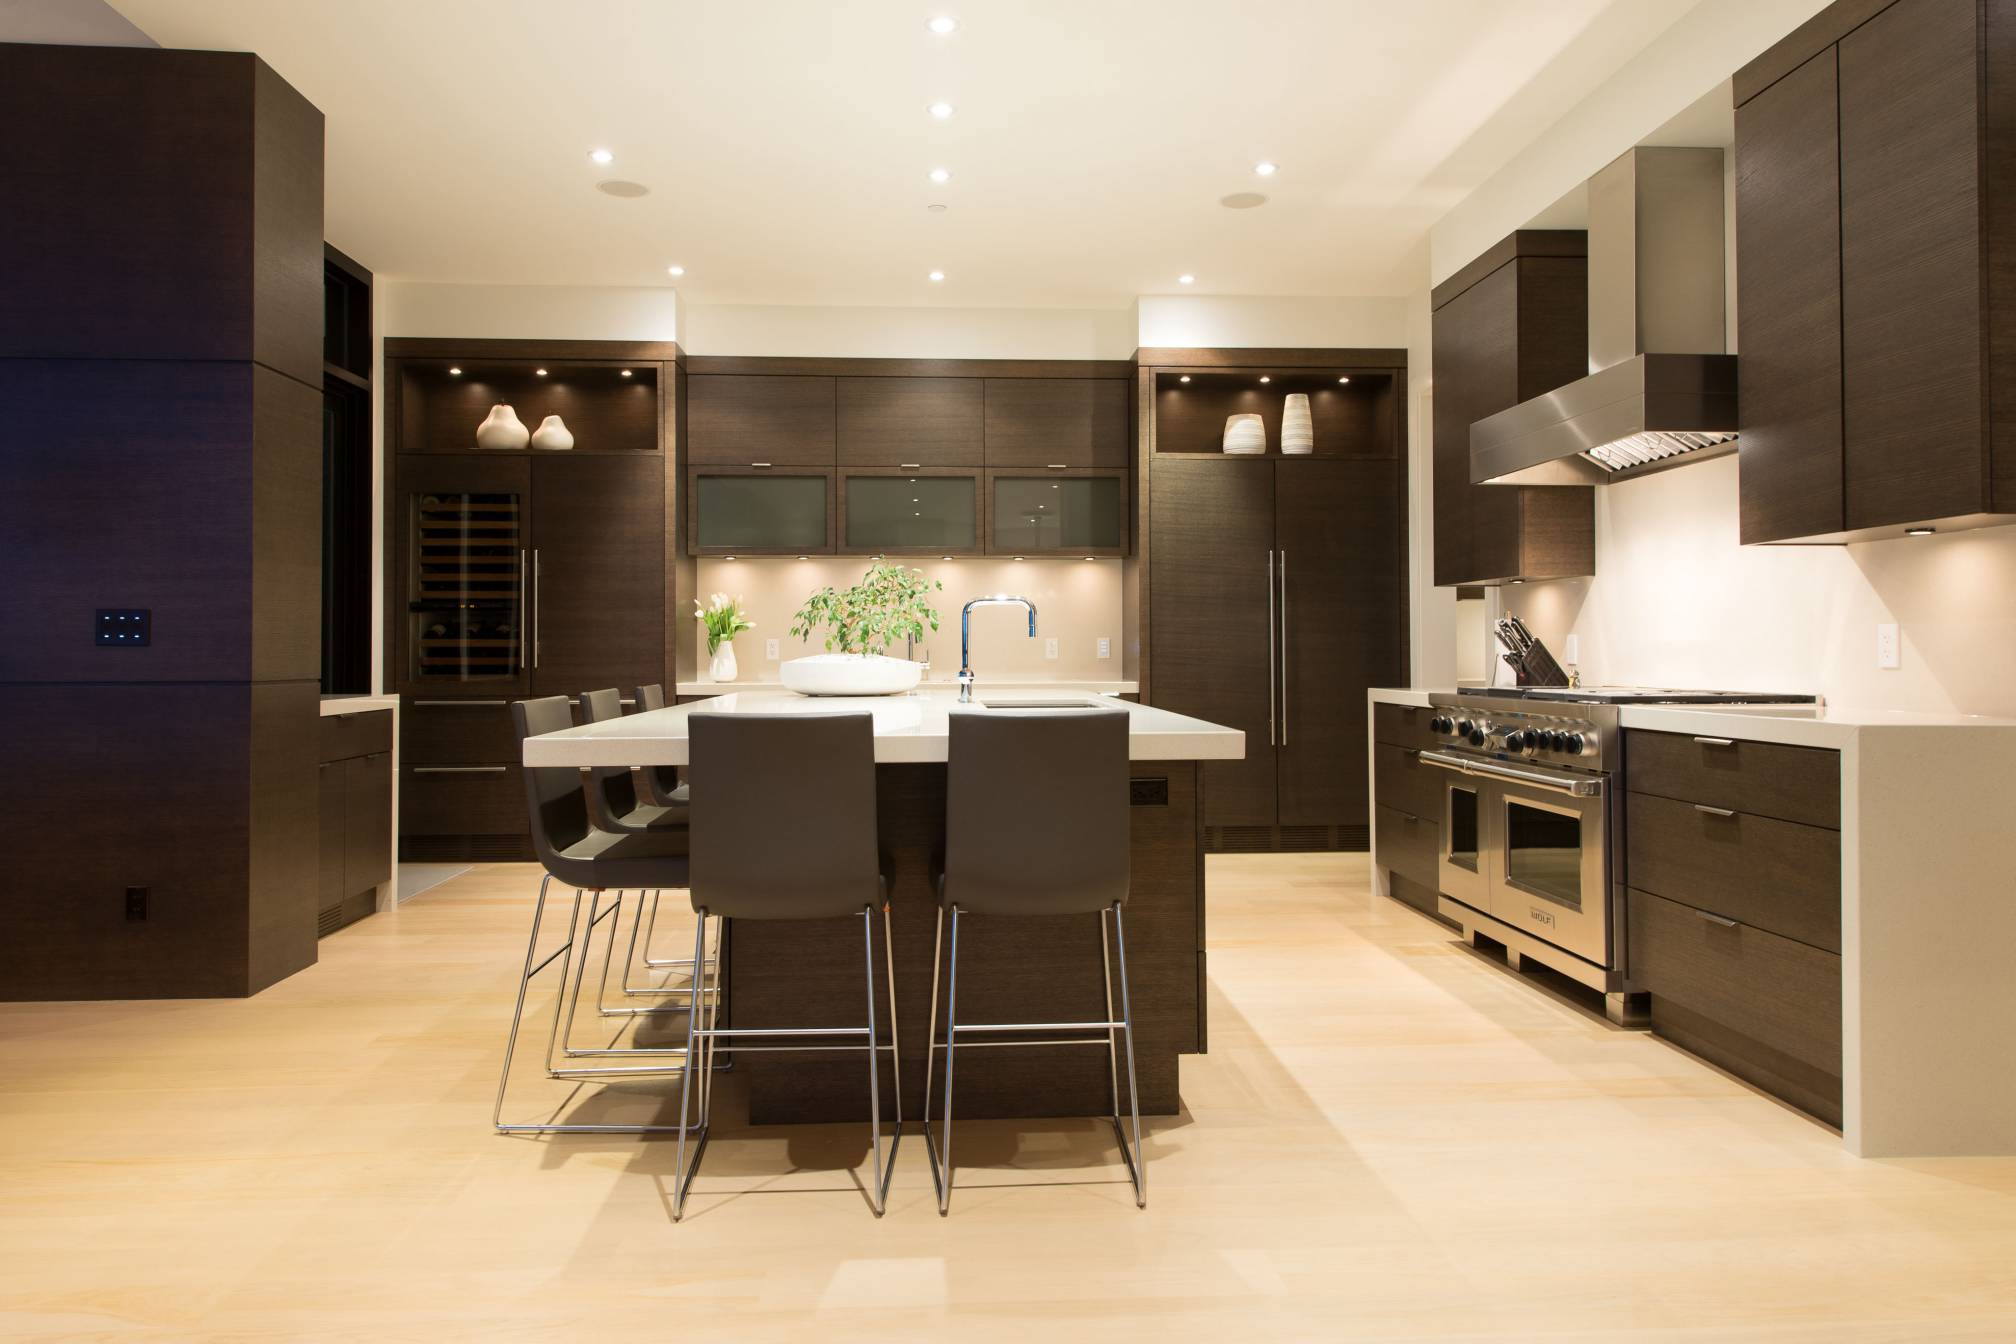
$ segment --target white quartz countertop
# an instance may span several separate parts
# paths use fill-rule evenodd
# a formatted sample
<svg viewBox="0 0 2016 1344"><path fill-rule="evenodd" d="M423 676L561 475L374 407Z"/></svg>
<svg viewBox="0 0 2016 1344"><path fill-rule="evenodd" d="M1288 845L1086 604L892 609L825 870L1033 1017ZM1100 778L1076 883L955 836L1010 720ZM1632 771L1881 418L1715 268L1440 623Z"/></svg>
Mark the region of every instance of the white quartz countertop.
<svg viewBox="0 0 2016 1344"><path fill-rule="evenodd" d="M394 695L359 695L323 696L320 702L320 716L327 716L384 710L396 710L400 699Z"/></svg>
<svg viewBox="0 0 2016 1344"><path fill-rule="evenodd" d="M1060 692L1051 686L976 690L974 705L959 705L954 691L932 691L885 697L808 697L781 691L743 691L528 738L523 745L523 763L528 766L644 766L685 764L688 760L688 721L693 713L821 713L868 712L874 717L875 755L877 763L927 763L947 760L950 717L966 713L1015 713L1014 705L1040 699L1060 699L1124 710L1130 717L1130 758L1135 761L1238 759L1244 756L1244 732L1144 705L1078 692Z"/></svg>
<svg viewBox="0 0 2016 1344"><path fill-rule="evenodd" d="M1016 693L1037 694L1053 692L1107 695L1138 694L1139 682L1134 680L1076 681L1014 680L983 679L976 684L976 693L1012 691ZM675 693L680 697L706 696L783 690L782 682L771 680L739 680L733 683L698 681L677 683ZM956 692L956 681L949 679L926 679L919 688L926 692Z"/></svg>

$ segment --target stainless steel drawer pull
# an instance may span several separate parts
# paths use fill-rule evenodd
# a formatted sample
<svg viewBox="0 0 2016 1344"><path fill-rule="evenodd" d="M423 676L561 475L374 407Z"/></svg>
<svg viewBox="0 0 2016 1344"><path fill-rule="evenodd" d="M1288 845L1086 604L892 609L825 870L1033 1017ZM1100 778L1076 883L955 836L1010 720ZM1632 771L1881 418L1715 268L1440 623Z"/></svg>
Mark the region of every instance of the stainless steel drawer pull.
<svg viewBox="0 0 2016 1344"><path fill-rule="evenodd" d="M1602 795L1603 785L1601 780L1512 768L1489 761L1466 759L1438 752L1422 750L1417 757L1422 762L1467 775L1516 781L1576 797L1593 797Z"/></svg>
<svg viewBox="0 0 2016 1344"><path fill-rule="evenodd" d="M1700 745L1725 747L1734 746L1736 742L1732 739L1702 736L1694 736L1693 741Z"/></svg>
<svg viewBox="0 0 2016 1344"><path fill-rule="evenodd" d="M467 699L455 700L412 700L412 707L488 708L506 707L509 701L502 699L476 700Z"/></svg>
<svg viewBox="0 0 2016 1344"><path fill-rule="evenodd" d="M898 466L901 469L921 469L921 463L916 463L899 463Z"/></svg>
<svg viewBox="0 0 2016 1344"><path fill-rule="evenodd" d="M1731 928L1737 927L1737 921L1710 913L1706 911L1697 911L1701 918L1720 927Z"/></svg>
<svg viewBox="0 0 2016 1344"><path fill-rule="evenodd" d="M752 468L759 469L766 469L772 466L771 462L763 461L757 461L750 464Z"/></svg>
<svg viewBox="0 0 2016 1344"><path fill-rule="evenodd" d="M487 765L485 766L414 766L411 771L416 774L449 774L504 773L509 768L502 765Z"/></svg>
<svg viewBox="0 0 2016 1344"><path fill-rule="evenodd" d="M1054 470L1064 470L1068 469L1068 464L1060 463L1054 463L1050 464L1046 464L1047 469Z"/></svg>
<svg viewBox="0 0 2016 1344"><path fill-rule="evenodd" d="M1692 805L1696 811L1705 814L1720 817L1732 817L1736 815L1733 809L1720 808L1698 803Z"/></svg>

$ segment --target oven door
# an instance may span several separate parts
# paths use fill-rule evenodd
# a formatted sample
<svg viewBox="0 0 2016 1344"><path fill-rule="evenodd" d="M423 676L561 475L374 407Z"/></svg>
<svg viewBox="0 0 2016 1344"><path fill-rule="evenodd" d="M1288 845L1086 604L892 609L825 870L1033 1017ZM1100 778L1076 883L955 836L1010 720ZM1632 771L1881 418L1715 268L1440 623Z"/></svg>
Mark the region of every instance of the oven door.
<svg viewBox="0 0 2016 1344"><path fill-rule="evenodd" d="M1576 779L1568 781L1573 793L1555 784L1508 778L1495 783L1489 825L1492 914L1497 919L1602 967L1610 965L1608 915L1608 847L1606 787L1602 780Z"/></svg>
<svg viewBox="0 0 2016 1344"><path fill-rule="evenodd" d="M1484 778L1471 774L1464 759L1442 752L1422 751L1419 760L1442 769L1438 841L1439 892L1483 912L1489 913L1489 841L1486 830L1491 814L1490 797L1493 785Z"/></svg>

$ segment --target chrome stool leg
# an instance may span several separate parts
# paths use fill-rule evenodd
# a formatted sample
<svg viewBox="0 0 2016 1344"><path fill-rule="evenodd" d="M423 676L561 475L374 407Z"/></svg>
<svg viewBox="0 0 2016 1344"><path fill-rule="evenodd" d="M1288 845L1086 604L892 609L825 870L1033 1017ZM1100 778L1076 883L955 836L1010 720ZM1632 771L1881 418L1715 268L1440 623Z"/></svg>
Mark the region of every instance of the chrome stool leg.
<svg viewBox="0 0 2016 1344"><path fill-rule="evenodd" d="M1119 1133L1116 1095L1115 1128L1134 1183L1138 1208L1145 1208L1145 1193L1146 1176L1138 1101L1133 1028L1127 980L1123 917L1120 905L1116 903L1112 908L1120 981L1122 1016L1126 1041L1128 1095L1132 1122L1133 1144L1130 1154L1125 1133ZM1108 980L1108 1019L1111 1023L1111 984ZM1104 947L1104 917L1102 913L1101 924L1102 952ZM1109 1025L1109 1045L1112 1032Z"/></svg>
<svg viewBox="0 0 2016 1344"><path fill-rule="evenodd" d="M712 1070L704 1064L700 1071L703 1081L702 1111L697 1127L689 1125L689 1104L693 1087L694 1071L690 1068L682 1072L679 1112L679 1135L675 1152L673 1215L674 1222L681 1220L692 1182L697 1173L708 1135L706 1111ZM700 1024L703 1002L695 1002L689 1016L686 1056L689 1061L697 1057L696 1051L703 1048ZM703 909L696 912L695 931L695 959L697 964L704 955L707 912ZM697 1128L697 1139L691 1167L687 1165L686 1152L690 1128ZM704 1048L711 1049L713 1037L709 1034Z"/></svg>
<svg viewBox="0 0 2016 1344"><path fill-rule="evenodd" d="M940 1217L949 1215L949 1204L954 1178L952 1150L954 1060L957 1033L956 1012L956 974L960 910L955 903L951 910L951 931L947 975L947 1010L945 1046L945 1094L943 1114L942 1180L938 1189Z"/></svg>

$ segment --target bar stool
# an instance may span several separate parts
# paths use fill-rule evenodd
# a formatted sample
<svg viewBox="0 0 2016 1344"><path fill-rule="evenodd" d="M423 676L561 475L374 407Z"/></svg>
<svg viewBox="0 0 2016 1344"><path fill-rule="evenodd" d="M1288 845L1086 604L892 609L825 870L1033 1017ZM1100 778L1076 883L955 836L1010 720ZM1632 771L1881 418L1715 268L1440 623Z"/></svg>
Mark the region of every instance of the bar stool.
<svg viewBox="0 0 2016 1344"><path fill-rule="evenodd" d="M689 786L678 779L676 767L668 766L649 766L639 772L649 801L660 806L685 806L689 800ZM662 684L640 685L633 692L638 713L665 708L667 703Z"/></svg>
<svg viewBox="0 0 2016 1344"><path fill-rule="evenodd" d="M650 803L639 799L632 769L620 767L591 767L592 794L597 824L606 830L631 831L679 829L688 825L684 805ZM623 717L618 690L609 688L585 693L580 697L584 723L612 721Z"/></svg>
<svg viewBox="0 0 2016 1344"><path fill-rule="evenodd" d="M690 895L695 914L694 964L705 958L707 920L812 920L859 914L862 922L866 1026L718 1027L718 995L705 1014L688 1018L687 1059L701 1059L697 1117L687 1108L695 1077L689 1070L682 1081L680 1117L696 1135L691 1164L687 1160L688 1130L682 1129L675 1158L673 1218L679 1219L705 1151L709 1130L715 1041L727 1039L732 1051L800 1052L862 1050L866 1055L874 1176L869 1205L881 1217L903 1128L893 957L885 877L879 859L872 717L865 713L813 714L700 714L689 719L690 759L706 785L694 796ZM890 1042L883 1046L877 1039L872 915L878 906L883 914L883 949L887 972ZM886 1161L882 1152L879 1056L889 1050L896 1098L896 1124ZM767 1038L808 1038L828 1043L767 1045ZM779 825L789 826L789 843L780 842Z"/></svg>
<svg viewBox="0 0 2016 1344"><path fill-rule="evenodd" d="M1104 1030L1113 1095L1112 1124L1134 1185L1137 1207L1145 1207L1145 1178L1122 916L1129 889L1129 717L1123 710L954 712L950 717L945 871L940 874L923 1129L942 1216L948 1213L952 1186L953 1076L957 1042L962 1034L985 1036L988 1047L1102 1043L1100 1036L1060 1038L1047 1033ZM1098 913L1106 1007L1104 1022L962 1023L955 1014L961 916L1031 916ZM941 1047L946 1057L942 1151L932 1133L930 1114L933 1063ZM937 1039L938 970L948 910L952 934L946 976L947 1031L942 1046ZM1132 1149L1120 1117L1118 1033L1124 1033L1128 1103L1132 1120ZM1114 1018L1112 972L1118 961L1121 1016ZM1106 924L1110 914L1117 958L1109 957ZM1033 1039L996 1039L1000 1034L1045 1033Z"/></svg>
<svg viewBox="0 0 2016 1344"><path fill-rule="evenodd" d="M580 771L572 767L528 767L523 770L532 838L545 874L541 883L511 1022L492 1122L500 1133L637 1133L677 1131L681 1125L503 1122L502 1112L527 995L533 977L558 960L560 985L545 1054L545 1068L549 1077L590 1079L684 1073L688 1051L676 1049L609 1048L584 1051L561 1045L567 1055L677 1055L680 1062L620 1067L561 1067L554 1062L555 1046L570 1038L596 924L613 917L620 923L621 891L683 887L689 879L685 832L613 832L593 825ZM573 726L567 698L557 696L513 703L512 712L518 741ZM565 942L535 965L548 888L555 879L576 889ZM587 926L581 926L582 894L593 892ZM613 888L619 895L607 911L600 910L602 896ZM576 968L572 993L566 989L570 964ZM704 1002L708 991L701 985L693 997ZM616 924L611 924L609 943L613 957Z"/></svg>

